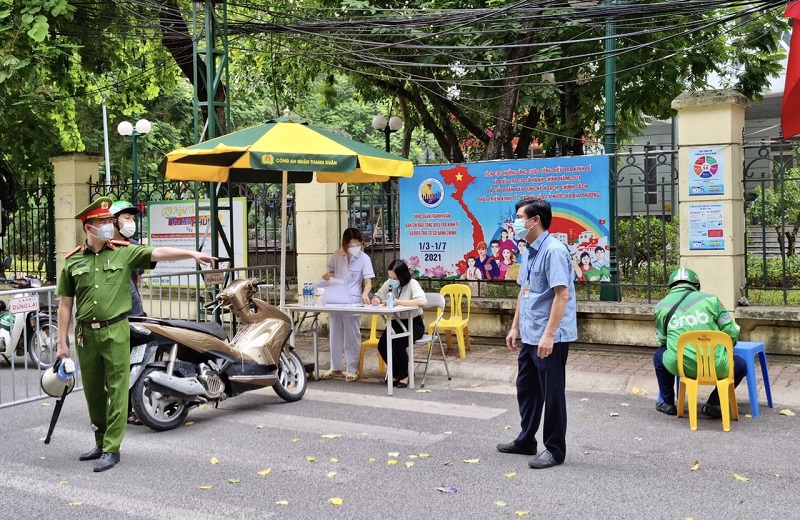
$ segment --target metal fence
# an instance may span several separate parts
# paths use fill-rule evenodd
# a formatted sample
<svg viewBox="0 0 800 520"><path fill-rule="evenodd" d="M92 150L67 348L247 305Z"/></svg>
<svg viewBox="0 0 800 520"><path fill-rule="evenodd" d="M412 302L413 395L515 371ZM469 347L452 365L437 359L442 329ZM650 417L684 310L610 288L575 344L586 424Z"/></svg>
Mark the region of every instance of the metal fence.
<svg viewBox="0 0 800 520"><path fill-rule="evenodd" d="M54 184L50 181L41 181L22 185L16 195L18 210L10 215L5 236L0 239L0 260L10 256L12 265L5 270L0 262L0 277L13 278L29 274L53 283L56 278L56 259L54 201Z"/></svg>
<svg viewBox="0 0 800 520"><path fill-rule="evenodd" d="M255 265L278 264L280 260L281 218L281 185L261 183L229 183L220 183L217 195L220 202L240 197L246 198L248 258L248 264ZM179 200L190 201L208 198L208 183L161 180L154 182L144 182L137 185L137 204L142 212L138 217L139 234L146 244L148 224L146 213L147 203L151 201ZM295 215L294 186L290 184L287 202L287 276L294 282L296 278L296 243L294 229ZM124 180L118 180L111 183L95 182L89 179L89 192L91 201L100 196L109 196L116 200L132 200L132 185Z"/></svg>
<svg viewBox="0 0 800 520"><path fill-rule="evenodd" d="M800 227L800 156L798 141L792 142L776 139L744 144L745 157L743 178L747 219L746 236L746 282L744 294L750 304L771 305L800 305L800 258L796 241Z"/></svg>

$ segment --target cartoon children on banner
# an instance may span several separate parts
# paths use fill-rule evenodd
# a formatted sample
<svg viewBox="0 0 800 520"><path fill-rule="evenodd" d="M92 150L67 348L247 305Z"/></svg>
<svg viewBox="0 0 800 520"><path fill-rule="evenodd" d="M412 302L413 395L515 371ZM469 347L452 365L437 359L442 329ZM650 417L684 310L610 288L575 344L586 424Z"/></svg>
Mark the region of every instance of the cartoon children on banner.
<svg viewBox="0 0 800 520"><path fill-rule="evenodd" d="M598 246L578 249L572 256L572 261L576 274L576 281L598 281L605 282L610 281L610 267L606 255L606 251L604 247L597 245Z"/></svg>

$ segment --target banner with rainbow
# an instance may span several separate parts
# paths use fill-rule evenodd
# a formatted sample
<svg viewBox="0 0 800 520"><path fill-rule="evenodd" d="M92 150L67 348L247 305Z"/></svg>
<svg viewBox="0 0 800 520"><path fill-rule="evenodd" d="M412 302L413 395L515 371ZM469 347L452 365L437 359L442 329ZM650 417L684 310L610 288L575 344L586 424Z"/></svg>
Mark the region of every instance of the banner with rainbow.
<svg viewBox="0 0 800 520"><path fill-rule="evenodd" d="M551 203L554 215L549 231L568 247L572 256L578 280L607 281L610 275L608 257L610 172L608 155L585 156L416 166L413 178L400 178L400 253L417 277L445 279L480 280L515 280L519 269L519 250L527 244L515 239L512 225L517 201L531 197L544 199Z"/></svg>

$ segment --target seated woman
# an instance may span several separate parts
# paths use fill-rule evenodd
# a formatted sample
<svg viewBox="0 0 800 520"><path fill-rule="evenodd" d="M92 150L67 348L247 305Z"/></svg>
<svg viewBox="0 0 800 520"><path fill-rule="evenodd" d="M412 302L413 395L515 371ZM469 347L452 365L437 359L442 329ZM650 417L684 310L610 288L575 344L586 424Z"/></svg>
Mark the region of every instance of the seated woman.
<svg viewBox="0 0 800 520"><path fill-rule="evenodd" d="M396 306L419 307L413 310L401 313L390 321L394 332L404 332L404 325L409 317L413 317L412 325L414 342L422 337L425 329L422 317L424 307L427 302L424 291L416 280L412 279L408 266L403 260L393 260L388 267L388 279L375 294L372 300L372 305L377 305L386 300L390 292L394 293ZM393 339L392 348L392 363L395 387L404 388L408 386L408 355L407 350L408 342L407 337ZM378 350L383 360L387 362L387 345L386 332L385 330L378 341Z"/></svg>

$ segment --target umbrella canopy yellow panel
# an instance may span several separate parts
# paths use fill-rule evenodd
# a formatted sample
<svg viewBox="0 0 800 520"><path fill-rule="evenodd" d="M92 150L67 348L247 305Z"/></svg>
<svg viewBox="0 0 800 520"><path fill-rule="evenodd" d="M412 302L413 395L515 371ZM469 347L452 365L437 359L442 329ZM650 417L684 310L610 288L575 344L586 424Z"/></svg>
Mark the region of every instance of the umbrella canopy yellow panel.
<svg viewBox="0 0 800 520"><path fill-rule="evenodd" d="M292 118L282 117L258 126L249 128L169 153L161 167L167 178L175 180L258 182L281 182L283 171L290 172L289 182L309 182L313 180L312 172L317 172L317 182L359 183L384 182L392 177L412 177L413 165L409 160Z"/></svg>

